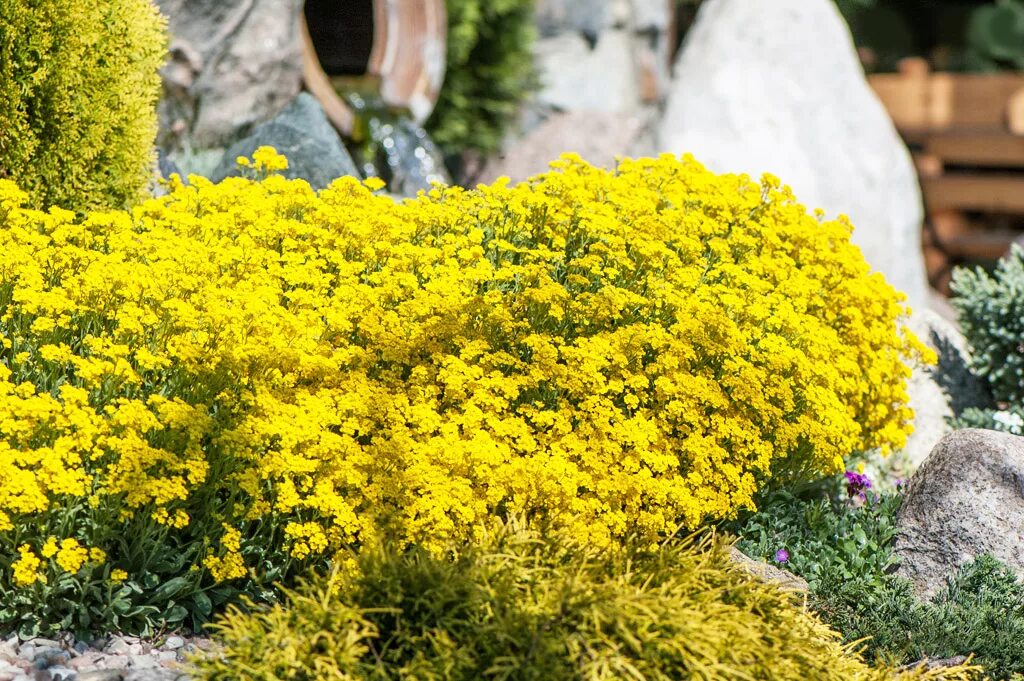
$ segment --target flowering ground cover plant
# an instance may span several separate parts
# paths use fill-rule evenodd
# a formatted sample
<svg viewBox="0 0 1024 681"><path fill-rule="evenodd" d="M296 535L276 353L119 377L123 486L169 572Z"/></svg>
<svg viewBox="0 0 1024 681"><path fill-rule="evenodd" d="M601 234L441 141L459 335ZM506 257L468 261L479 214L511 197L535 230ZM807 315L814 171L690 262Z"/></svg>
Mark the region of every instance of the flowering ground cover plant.
<svg viewBox="0 0 1024 681"><path fill-rule="evenodd" d="M240 592L266 599L266 586L382 534L437 551L512 513L599 548L613 546L630 531L652 540L683 526L734 516L764 484L842 470L844 456L857 449L899 447L909 432L905 362L927 351L901 326L902 300L849 242L850 224L810 215L776 179L712 174L691 158L627 159L612 173L567 156L549 172L517 187L441 188L403 204L373 193L378 184L343 178L318 195L305 183L273 175L286 161L265 148L248 165L261 179L173 182L169 194L131 210L85 214L27 209L24 193L0 180L0 548L0 623L49 628L197 623Z"/></svg>
<svg viewBox="0 0 1024 681"><path fill-rule="evenodd" d="M862 473L848 471L842 476L834 476L799 488L773 492L760 501L759 510L725 525L739 536L737 547L751 557L773 561L809 582L809 606L849 644L862 642L865 658L902 666L926 659L939 660L967 657L984 670L983 679L1016 679L1024 675L1024 585L1008 567L989 556L979 556L948 577L946 586L928 601L915 597L911 583L895 574L898 561L892 546L897 533L896 516L903 498L899 489L877 493L871 491L871 481Z"/></svg>

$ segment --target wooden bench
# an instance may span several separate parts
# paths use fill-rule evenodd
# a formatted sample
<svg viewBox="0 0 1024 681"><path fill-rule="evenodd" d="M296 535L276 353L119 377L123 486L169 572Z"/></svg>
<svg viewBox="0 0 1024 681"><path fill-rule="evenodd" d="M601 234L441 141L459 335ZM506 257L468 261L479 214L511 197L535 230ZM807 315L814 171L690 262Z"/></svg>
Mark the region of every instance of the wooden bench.
<svg viewBox="0 0 1024 681"><path fill-rule="evenodd" d="M898 73L869 75L869 81L913 153L921 183L926 213L923 246L930 282L937 290L947 291L953 266L967 262L999 259L1024 232L1024 74L960 74L931 72L923 59L905 59Z"/></svg>

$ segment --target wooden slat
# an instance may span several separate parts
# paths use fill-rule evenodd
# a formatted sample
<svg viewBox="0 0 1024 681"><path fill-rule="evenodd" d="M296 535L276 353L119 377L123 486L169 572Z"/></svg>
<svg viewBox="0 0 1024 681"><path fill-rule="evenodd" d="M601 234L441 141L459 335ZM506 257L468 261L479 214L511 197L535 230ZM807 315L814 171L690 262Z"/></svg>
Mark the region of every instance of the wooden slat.
<svg viewBox="0 0 1024 681"><path fill-rule="evenodd" d="M972 210L1001 213L1024 214L1024 174L960 174L948 173L940 177L922 178L921 182L927 209L931 212L945 209Z"/></svg>
<svg viewBox="0 0 1024 681"><path fill-rule="evenodd" d="M971 165L997 167L1015 167L1024 168L1024 137L1016 136L1008 133L996 131L958 132L935 133L927 137L923 144L925 152L929 155L937 157L946 165Z"/></svg>
<svg viewBox="0 0 1024 681"><path fill-rule="evenodd" d="M947 241L944 245L948 253L965 258L994 260L999 258L1009 251L1010 247L1022 234L1007 230L984 230L962 235Z"/></svg>
<svg viewBox="0 0 1024 681"><path fill-rule="evenodd" d="M964 127L1005 127L1007 123L1007 107L1010 99L1020 88L1024 87L1024 76L1017 74L957 74L953 79L951 111L950 125Z"/></svg>
<svg viewBox="0 0 1024 681"><path fill-rule="evenodd" d="M868 80L878 97L886 107L896 126L902 131L933 131L954 128L986 128L1007 130L1014 111L1011 101L1024 86L1024 73L987 74L922 73L919 69L910 69L903 73L887 74L872 74Z"/></svg>

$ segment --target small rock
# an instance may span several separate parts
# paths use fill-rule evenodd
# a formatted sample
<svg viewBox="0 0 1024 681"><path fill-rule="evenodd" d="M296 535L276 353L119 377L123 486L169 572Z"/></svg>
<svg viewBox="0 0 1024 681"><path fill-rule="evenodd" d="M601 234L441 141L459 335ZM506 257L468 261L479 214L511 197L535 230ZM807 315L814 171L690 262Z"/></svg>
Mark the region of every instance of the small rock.
<svg viewBox="0 0 1024 681"><path fill-rule="evenodd" d="M85 641L80 641L74 644L73 649L75 656L80 656L89 651L90 647Z"/></svg>
<svg viewBox="0 0 1024 681"><path fill-rule="evenodd" d="M80 655L72 659L68 664L71 668L78 670L85 670L97 666L100 661L108 657L99 651L90 649L85 651Z"/></svg>
<svg viewBox="0 0 1024 681"><path fill-rule="evenodd" d="M76 678L77 672L67 667L61 666L52 666L46 669L54 681L71 681Z"/></svg>
<svg viewBox="0 0 1024 681"><path fill-rule="evenodd" d="M747 556L734 546L730 546L729 558L737 566L752 576L762 581L774 583L784 589L806 593L810 591L808 583L804 579L785 570L774 566L762 561L753 559Z"/></svg>
<svg viewBox="0 0 1024 681"><path fill-rule="evenodd" d="M121 681L123 677L122 671L115 669L96 669L83 672L79 674L76 681Z"/></svg>
<svg viewBox="0 0 1024 681"><path fill-rule="evenodd" d="M0 661L0 678L4 678L11 679L24 673L20 667L9 663Z"/></svg>
<svg viewBox="0 0 1024 681"><path fill-rule="evenodd" d="M155 669L133 670L124 676L124 681L176 681L180 676L180 672L175 670L161 669L157 668Z"/></svg>
<svg viewBox="0 0 1024 681"><path fill-rule="evenodd" d="M978 429L963 429L943 438L912 477L896 520L897 533L894 544L895 552L900 559L899 574L910 580L919 596L932 596L945 585L945 579L966 563L984 554L990 554L1024 576L1024 438L1010 434Z"/></svg>
<svg viewBox="0 0 1024 681"><path fill-rule="evenodd" d="M18 657L23 660L30 662L34 661L36 653L36 646L26 643L21 645L18 651Z"/></svg>
<svg viewBox="0 0 1024 681"><path fill-rule="evenodd" d="M112 655L126 655L131 653L131 645L122 638L120 637L113 637L103 649L103 652Z"/></svg>
<svg viewBox="0 0 1024 681"><path fill-rule="evenodd" d="M176 650L184 646L185 642L183 638L179 636L170 636L164 643L163 647L168 650Z"/></svg>
<svg viewBox="0 0 1024 681"><path fill-rule="evenodd" d="M97 661L96 666L99 669L120 670L124 670L128 668L129 660L125 655L112 655L104 657L103 659Z"/></svg>
<svg viewBox="0 0 1024 681"><path fill-rule="evenodd" d="M133 654L129 657L128 666L131 669L151 669L156 668L160 665L153 656L144 654Z"/></svg>
<svg viewBox="0 0 1024 681"><path fill-rule="evenodd" d="M162 651L157 653L156 654L156 658L162 666L168 666L169 663L176 663L178 655L176 651Z"/></svg>
<svg viewBox="0 0 1024 681"><path fill-rule="evenodd" d="M19 647L17 643L18 642L7 641L0 642L0 661L8 662L17 657Z"/></svg>
<svg viewBox="0 0 1024 681"><path fill-rule="evenodd" d="M34 662L38 665L42 664L47 666L65 664L70 660L71 656L69 652L59 647L37 647Z"/></svg>

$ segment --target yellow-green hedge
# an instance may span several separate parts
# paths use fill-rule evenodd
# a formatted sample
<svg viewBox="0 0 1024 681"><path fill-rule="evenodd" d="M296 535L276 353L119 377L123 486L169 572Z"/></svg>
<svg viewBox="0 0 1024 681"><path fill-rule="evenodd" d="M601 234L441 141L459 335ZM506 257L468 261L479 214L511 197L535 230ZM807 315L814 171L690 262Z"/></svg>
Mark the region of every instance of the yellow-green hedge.
<svg viewBox="0 0 1024 681"><path fill-rule="evenodd" d="M567 548L529 533L502 531L479 547L462 552L455 559L437 558L418 550L372 549L329 579L318 579L289 594L286 604L246 611L233 606L214 626L218 652L195 658L199 680L295 681L313 679L452 681L494 679L560 681L665 681L747 679L842 681L937 679L957 681L975 678L965 665L930 672L868 667L853 648L841 645L840 637L800 606L799 598L753 579L731 564L724 546L711 541L676 543L651 551L631 549L615 557L587 549Z"/></svg>
<svg viewBox="0 0 1024 681"><path fill-rule="evenodd" d="M103 207L121 207L139 200L152 173L154 140L157 126L155 107L161 89L158 71L164 59L166 44L163 20L150 0L0 0L0 178L13 180L29 193L33 206L57 205L75 211Z"/></svg>
<svg viewBox="0 0 1024 681"><path fill-rule="evenodd" d="M850 224L811 217L776 180L712 174L693 160L668 157L623 162L615 173L593 168L570 156L527 185L440 189L400 205L347 177L317 195L302 181L230 179L216 186L199 178L129 212L38 212L10 182L0 181L0 545L19 561L0 564L0 584L32 589L71 571L40 552L50 537L105 552L89 578L102 584L116 568L145 587L186 573L191 586L226 581L241 587L279 578L346 545L364 543L385 524L403 540L439 549L510 513L538 520L598 547L635 531L648 538L735 514L765 481L839 470L853 449L900 446L909 430L904 359L917 355L920 345L901 327L901 300L849 242ZM259 151L254 166L263 172L283 164L270 150ZM208 612L208 600L182 606Z"/></svg>

